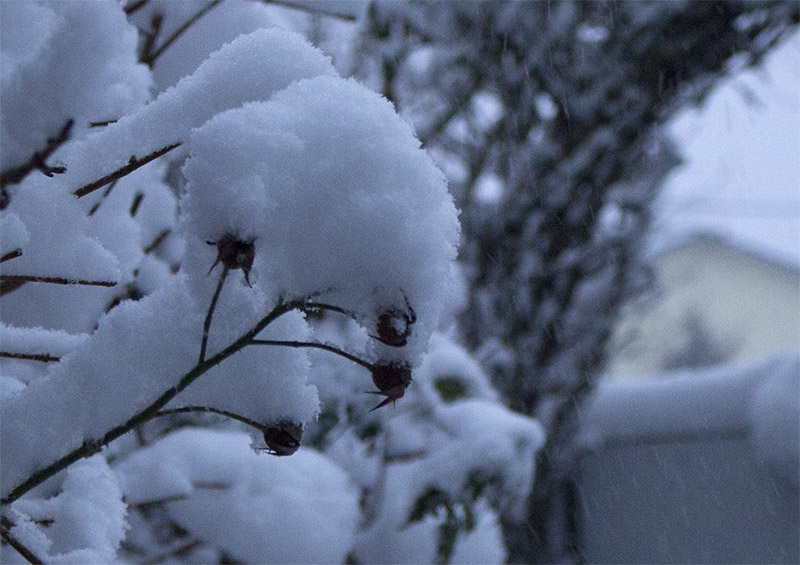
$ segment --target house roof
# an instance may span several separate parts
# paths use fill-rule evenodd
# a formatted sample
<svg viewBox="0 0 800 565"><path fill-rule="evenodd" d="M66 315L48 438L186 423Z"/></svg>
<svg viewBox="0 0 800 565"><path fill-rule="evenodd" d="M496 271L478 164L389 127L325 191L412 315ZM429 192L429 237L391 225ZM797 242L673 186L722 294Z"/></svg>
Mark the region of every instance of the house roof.
<svg viewBox="0 0 800 565"><path fill-rule="evenodd" d="M655 260L662 256L676 253L691 247L702 246L716 248L723 252L736 254L755 261L760 262L767 266L784 272L791 276L800 277L800 264L794 259L770 252L724 234L707 231L694 231L675 236L656 238L651 241L648 255Z"/></svg>

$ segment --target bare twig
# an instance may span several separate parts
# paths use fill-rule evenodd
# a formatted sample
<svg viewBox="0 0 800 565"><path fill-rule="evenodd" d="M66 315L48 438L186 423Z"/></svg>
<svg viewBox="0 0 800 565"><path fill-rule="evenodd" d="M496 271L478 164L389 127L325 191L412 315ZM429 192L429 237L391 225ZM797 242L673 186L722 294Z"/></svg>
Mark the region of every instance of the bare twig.
<svg viewBox="0 0 800 565"><path fill-rule="evenodd" d="M126 15L130 15L138 10L148 3L149 0L135 0L123 7L123 10Z"/></svg>
<svg viewBox="0 0 800 565"><path fill-rule="evenodd" d="M275 340L251 339L250 344L257 345L280 346L298 348L314 348L323 350L334 353L360 365L372 371L374 367L371 363L363 360L356 356L330 345L322 343L316 342L281 341Z"/></svg>
<svg viewBox="0 0 800 565"><path fill-rule="evenodd" d="M117 179L111 182L103 193L101 197L94 205L89 212L89 217L95 214L97 210L105 199L110 193L116 185Z"/></svg>
<svg viewBox="0 0 800 565"><path fill-rule="evenodd" d="M162 53L195 23L207 13L221 2L221 0L212 0L182 25L153 52L145 51L142 62L152 68L155 61Z"/></svg>
<svg viewBox="0 0 800 565"><path fill-rule="evenodd" d="M165 229L159 233L149 245L143 249L144 254L149 254L155 250L166 238L168 236L172 233L170 229Z"/></svg>
<svg viewBox="0 0 800 565"><path fill-rule="evenodd" d="M135 195L133 199L129 210L129 214L131 217L135 217L138 211L140 205L144 197L143 193L139 191Z"/></svg>
<svg viewBox="0 0 800 565"><path fill-rule="evenodd" d="M20 359L37 361L42 362L57 362L61 359L58 357L52 356L48 354L41 354L19 353L0 351L0 357L5 358Z"/></svg>
<svg viewBox="0 0 800 565"><path fill-rule="evenodd" d="M8 252L0 257L0 263L13 259L22 255L22 250L20 249L15 249L13 250Z"/></svg>
<svg viewBox="0 0 800 565"><path fill-rule="evenodd" d="M307 12L318 15L340 19L346 21L355 22L358 18L351 14L344 14L323 8L319 5L311 6L289 0L262 0L263 3L268 4L272 4Z"/></svg>
<svg viewBox="0 0 800 565"><path fill-rule="evenodd" d="M199 540L193 540L188 542L179 544L175 548L168 550L168 551L157 556L144 561L145 565L155 565L163 562L175 557L183 557L189 553L193 549L199 546L202 542Z"/></svg>
<svg viewBox="0 0 800 565"><path fill-rule="evenodd" d="M109 125L117 122L117 120L115 119L111 119L107 120L104 120L100 121L90 122L89 127L93 128L100 127L105 127Z"/></svg>
<svg viewBox="0 0 800 565"><path fill-rule="evenodd" d="M203 328L203 332L198 363L202 363L205 359L206 350L211 322L215 307L228 273L228 267L224 267L220 275L219 280L208 309Z"/></svg>
<svg viewBox="0 0 800 565"><path fill-rule="evenodd" d="M151 15L150 30L148 31L140 30L144 38L141 49L140 62L145 62L152 58L152 54L155 47L156 40L160 32L163 21L163 14L156 12ZM148 66L151 67L151 66L148 62Z"/></svg>
<svg viewBox="0 0 800 565"><path fill-rule="evenodd" d="M22 165L5 170L0 173L0 186L3 190L3 194L2 203L0 203L0 209L5 208L8 203L8 195L4 188L8 185L20 183L32 170L39 170L48 177L66 172L66 168L62 166L52 167L46 164L46 159L64 143L68 140L72 126L74 125L74 120L69 118L61 128L55 137L47 139L45 148L34 153L27 162Z"/></svg>
<svg viewBox="0 0 800 565"><path fill-rule="evenodd" d="M305 312L313 311L318 310L326 310L336 312L345 315L354 319L356 318L355 314L347 310L340 307L323 303L311 302L307 302L302 309Z"/></svg>
<svg viewBox="0 0 800 565"><path fill-rule="evenodd" d="M4 505L12 503L35 487L82 458L91 456L104 446L158 415L162 408L199 377L232 355L251 343L252 339L278 318L290 311L300 309L306 301L306 297L289 301L280 300L269 313L260 320L252 329L245 333L227 347L212 357L197 364L180 378L178 383L165 391L149 405L135 414L125 422L109 430L99 440L89 440L54 462L33 472L30 476L12 490L0 503Z"/></svg>
<svg viewBox="0 0 800 565"><path fill-rule="evenodd" d="M56 277L47 277L24 275L12 275L0 274L0 296L15 289L23 283L32 282L66 285L76 285L95 286L112 287L118 283L114 281L93 280L71 279Z"/></svg>
<svg viewBox="0 0 800 565"><path fill-rule="evenodd" d="M13 549L29 563L36 565L43 564L43 561L39 558L29 549L12 535L10 531L15 525L11 520L3 516L0 525L0 536L4 542L11 546Z"/></svg>
<svg viewBox="0 0 800 565"><path fill-rule="evenodd" d="M260 424L241 415L223 410L210 407L200 406L188 406L174 409L163 410L158 413L157 416L164 416L182 413L212 413L236 420L263 433L266 426Z"/></svg>
<svg viewBox="0 0 800 565"><path fill-rule="evenodd" d="M141 158L133 156L130 157L128 164L101 178L87 184L72 193L79 198L80 198L131 173L137 169L162 156L180 146L182 142L179 142L166 146Z"/></svg>

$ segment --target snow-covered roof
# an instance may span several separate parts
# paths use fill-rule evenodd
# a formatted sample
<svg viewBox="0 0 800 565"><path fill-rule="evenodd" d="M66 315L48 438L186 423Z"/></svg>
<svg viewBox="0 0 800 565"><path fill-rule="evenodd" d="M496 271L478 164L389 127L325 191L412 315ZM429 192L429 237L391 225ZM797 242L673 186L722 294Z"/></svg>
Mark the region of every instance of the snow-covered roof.
<svg viewBox="0 0 800 565"><path fill-rule="evenodd" d="M664 255L676 253L693 246L704 245L720 248L722 250L738 254L747 258L786 272L793 276L800 276L800 265L795 258L790 257L758 247L729 235L705 230L700 230L668 235L654 236L649 243L648 255L655 260Z"/></svg>

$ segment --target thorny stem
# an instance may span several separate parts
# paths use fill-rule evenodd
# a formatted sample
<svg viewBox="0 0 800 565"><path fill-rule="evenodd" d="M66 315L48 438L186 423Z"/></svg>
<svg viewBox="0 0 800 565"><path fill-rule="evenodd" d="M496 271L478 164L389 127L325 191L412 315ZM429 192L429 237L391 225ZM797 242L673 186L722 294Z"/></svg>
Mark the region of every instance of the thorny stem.
<svg viewBox="0 0 800 565"><path fill-rule="evenodd" d="M178 383L161 394L156 400L123 423L109 430L99 440L87 440L80 446L51 464L36 471L11 491L0 503L5 505L13 502L35 487L82 458L87 457L99 452L101 448L145 422L157 416L163 407L199 377L252 342L254 337L275 320L289 311L302 308L305 298L289 301L279 300L275 307L251 329L227 347L212 357L196 364L193 368L183 375Z"/></svg>
<svg viewBox="0 0 800 565"><path fill-rule="evenodd" d="M76 189L73 193L76 197L80 198L102 187L131 173L137 169L162 156L176 148L182 145L182 142L178 142L168 145L141 158L134 156L130 157L128 164L105 176Z"/></svg>
<svg viewBox="0 0 800 565"><path fill-rule="evenodd" d="M170 37L165 40L163 44L152 53L147 53L142 62L148 65L151 69L156 59L190 27L207 13L221 2L221 0L213 0L196 13L176 30Z"/></svg>
<svg viewBox="0 0 800 565"><path fill-rule="evenodd" d="M179 408L160 411L157 415L158 417L181 413L197 413L201 412L208 413L212 413L236 420L263 433L265 426L238 414L215 408L202 406L188 406Z"/></svg>
<svg viewBox="0 0 800 565"><path fill-rule="evenodd" d="M331 352L345 358L366 368L372 372L374 366L370 363L361 359L334 346L322 343L316 342L281 341L275 340L251 339L250 344L257 345L263 345L299 348L315 348Z"/></svg>
<svg viewBox="0 0 800 565"><path fill-rule="evenodd" d="M202 363L205 359L210 327L214 310L229 270L228 267L224 267L222 271L216 288L208 309L204 324L198 363Z"/></svg>
<svg viewBox="0 0 800 565"><path fill-rule="evenodd" d="M44 362L58 362L61 358L46 354L17 353L11 352L0 351L0 357L7 358L29 360Z"/></svg>
<svg viewBox="0 0 800 565"><path fill-rule="evenodd" d="M11 546L13 549L29 563L36 565L43 564L43 561L39 558L29 549L12 535L10 531L15 525L11 520L4 516L3 515L0 525L0 536L4 542Z"/></svg>

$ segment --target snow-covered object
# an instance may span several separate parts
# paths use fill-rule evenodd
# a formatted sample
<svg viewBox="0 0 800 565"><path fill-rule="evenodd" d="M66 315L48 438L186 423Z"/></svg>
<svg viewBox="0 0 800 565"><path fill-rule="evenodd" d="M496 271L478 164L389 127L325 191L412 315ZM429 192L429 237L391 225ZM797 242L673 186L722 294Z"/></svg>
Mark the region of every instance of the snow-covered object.
<svg viewBox="0 0 800 565"><path fill-rule="evenodd" d="M41 328L23 328L10 326L0 322L0 342L4 352L40 355L48 355L52 357L61 357L69 352L89 336L85 334L72 334L62 331L54 331Z"/></svg>
<svg viewBox="0 0 800 565"><path fill-rule="evenodd" d="M3 447L2 490L3 497L26 476L78 448L84 441L98 440L109 430L123 423L177 383L196 364L205 311L190 296L183 279L179 277L157 292L139 301L122 303L100 321L97 331L52 368L48 376L32 382L22 394L12 395L2 401L3 425L0 432ZM293 360L286 351L265 348L254 353L247 352L231 360L242 374L221 377L214 374L226 370L225 362L201 377L212 381L211 390L219 391L219 400L226 409L238 398L236 412L266 424L282 417L301 423L313 416L317 408L316 392L305 384L308 367L301 352L292 351ZM199 396L213 406L213 393L199 385ZM271 381L271 368L287 371ZM281 326L287 329L298 325L297 321Z"/></svg>
<svg viewBox="0 0 800 565"><path fill-rule="evenodd" d="M10 517L15 524L10 533L46 563L108 563L113 561L126 530L126 505L122 500L122 492L115 476L102 456L95 456L89 459L77 462L66 472L59 494L46 499L26 498L15 502L11 507ZM3 563L12 562L14 551L4 544L0 558ZM49 526L45 528L33 522L47 522Z"/></svg>
<svg viewBox="0 0 800 565"><path fill-rule="evenodd" d="M200 126L216 114L230 108L235 108L248 101L267 100L275 93L299 79L335 73L330 60L298 34L276 29L260 29L249 34L241 36L210 55L193 74L184 78L149 104L90 135L85 140L72 144L62 155L68 170L61 178L62 182L76 189L127 164L131 156L143 157L169 145L187 142L191 129ZM185 154L186 148L180 147L169 154L173 159Z"/></svg>
<svg viewBox="0 0 800 565"><path fill-rule="evenodd" d="M786 357L776 361L761 382L757 384L751 396L748 414L750 421L751 438L758 458L766 463L776 475L794 486L796 491L800 485L800 355Z"/></svg>
<svg viewBox="0 0 800 565"><path fill-rule="evenodd" d="M445 304L451 300L452 269L459 233L457 214L443 176L423 150L408 125L399 118L389 102L354 81L325 76L296 82L265 103L254 103L218 115L193 133L184 173L188 181L181 205L184 225L191 239L201 242L217 241L227 232L256 246L251 281L272 296L320 293L319 299L356 313L367 326L384 309L408 310L404 295L418 317L404 355L415 360L421 354ZM185 267L192 277L206 279L217 249L199 244L198 257L186 256Z"/></svg>
<svg viewBox="0 0 800 565"><path fill-rule="evenodd" d="M800 395L797 390L800 379L800 355L794 351L744 365L717 367L703 371L680 371L657 380L602 382L581 418L582 424L579 445L585 449L597 449L608 443L634 441L639 438L715 437L732 434L750 438L757 457L779 476L797 485L800 468L798 449L800 442Z"/></svg>
<svg viewBox="0 0 800 565"><path fill-rule="evenodd" d="M245 433L183 428L166 436L150 447L138 451L116 465L127 501L133 505L167 499L165 506L170 517L194 537L222 550L238 561L252 563L342 563L351 548L358 523L358 493L344 473L327 458L310 449L302 449L290 458L260 457L249 448L249 436Z"/></svg>
<svg viewBox="0 0 800 565"><path fill-rule="evenodd" d="M119 4L112 0L100 0L91 2L0 2L0 47L3 63L0 73L0 95L2 99L0 126L0 159L3 169L23 163L35 152L44 148L47 139L56 135L69 118L75 120L72 132L73 139L85 132L90 122L119 118L149 99L150 74L146 66L137 63L137 31L127 22Z"/></svg>

